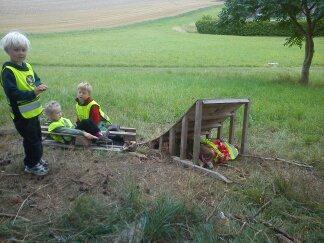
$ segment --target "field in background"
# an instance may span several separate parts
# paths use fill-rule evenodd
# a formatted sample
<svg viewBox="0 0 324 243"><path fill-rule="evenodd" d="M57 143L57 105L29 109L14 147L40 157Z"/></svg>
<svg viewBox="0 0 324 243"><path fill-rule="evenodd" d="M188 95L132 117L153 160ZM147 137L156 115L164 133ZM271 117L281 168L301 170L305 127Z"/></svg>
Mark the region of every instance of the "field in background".
<svg viewBox="0 0 324 243"><path fill-rule="evenodd" d="M170 1L164 0L66 0L44 1L35 0L25 1L14 0L10 1L0 1L0 23L1 21L0 31L9 31L13 29L17 29L35 33L39 33L59 31L80 30L90 30L100 28L104 28L123 25L151 19L155 19L167 16L173 16L193 10L213 5L220 4L221 1L203 0L174 0Z"/></svg>
<svg viewBox="0 0 324 243"><path fill-rule="evenodd" d="M17 239L42 240L54 239L79 240L91 239L96 236L103 240L115 239L131 232L139 232L145 240L193 239L197 242L213 242L217 240L262 241L277 240L275 232L261 223L251 222L243 227L245 216L255 215L256 220L263 220L284 229L298 239L323 240L323 226L321 215L323 208L323 164L324 76L324 38L316 38L315 52L309 88L297 84L304 52L296 47L283 47L284 37L247 37L200 35L193 32L193 23L204 14L216 15L220 8L214 7L174 17L106 30L80 31L29 35L33 47L29 55L29 60L38 74L50 89L42 96L43 103L56 98L62 105L66 117L74 118L74 106L75 88L79 81L87 80L94 86L94 97L107 111L114 122L136 127L140 138L146 140L157 135L180 117L197 98L250 98L252 102L250 121L249 143L250 152L267 156L298 160L315 166L315 170L309 171L279 163L259 161L238 161L230 163L235 169L223 167L219 171L238 182L236 186L227 186L219 182L168 163L167 159L158 154L148 156L148 161L140 161L125 155L111 155L72 151L44 150L51 163L52 173L44 181L38 182L23 176L10 179L1 174L1 192L4 208L15 214L21 203L13 205L6 199L14 193L28 195L25 188L32 188L36 185L51 185L32 199L38 202L36 209L26 206L20 215L37 220L41 216L48 224L27 223L21 222L14 227L5 218L0 223L0 235L16 235ZM0 150L15 161L21 160L22 154L20 143L6 148L15 142L10 137L0 143ZM160 204L160 195L170 195L186 202L186 207L174 201ZM9 116L0 116L0 127L12 127ZM134 180L135 191L123 188L125 178ZM7 110L5 98L1 92L0 112L5 114ZM16 173L19 169L16 163L6 168L6 173ZM194 212L189 204L194 204L203 212ZM278 67L269 67L267 62L278 62ZM100 201L84 198L84 193ZM1 52L0 61L6 61L6 56ZM71 177L80 179L71 183ZM54 216L63 214L62 220ZM139 152L147 152L143 147Z"/></svg>

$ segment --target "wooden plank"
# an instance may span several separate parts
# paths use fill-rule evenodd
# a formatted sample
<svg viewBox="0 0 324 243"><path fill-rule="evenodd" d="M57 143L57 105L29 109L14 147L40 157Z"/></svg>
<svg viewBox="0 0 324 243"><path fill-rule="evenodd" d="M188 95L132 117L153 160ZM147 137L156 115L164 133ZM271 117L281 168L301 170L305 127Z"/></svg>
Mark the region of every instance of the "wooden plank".
<svg viewBox="0 0 324 243"><path fill-rule="evenodd" d="M247 148L248 140L247 142L248 130L248 123L249 117L250 103L246 103L244 107L243 125L242 131L241 146L241 147L240 151L241 155L245 155L247 152Z"/></svg>
<svg viewBox="0 0 324 243"><path fill-rule="evenodd" d="M52 140L44 140L42 141L43 145L48 146L64 148L69 149L86 149L99 150L112 151L119 152L123 151L123 146L111 145L102 146L98 146L92 145L88 147L78 146L73 145L69 144L58 143Z"/></svg>
<svg viewBox="0 0 324 243"><path fill-rule="evenodd" d="M204 99L203 102L204 105L217 104L225 104L238 103L245 104L249 103L249 100L247 99Z"/></svg>
<svg viewBox="0 0 324 243"><path fill-rule="evenodd" d="M214 122L210 121L206 122L202 121L201 128L201 130L209 130L213 128L217 128L217 127L221 126L221 123L217 122ZM188 132L193 132L194 130L194 123L190 122L187 127L188 127ZM176 133L181 133L181 130L180 129L176 129Z"/></svg>
<svg viewBox="0 0 324 243"><path fill-rule="evenodd" d="M172 127L169 132L169 152L171 156L175 155L175 148L176 150L175 145L175 129L176 128Z"/></svg>
<svg viewBox="0 0 324 243"><path fill-rule="evenodd" d="M114 131L109 131L108 134L111 135L118 135L124 138L124 140L135 141L136 141L136 133L132 132L115 131Z"/></svg>
<svg viewBox="0 0 324 243"><path fill-rule="evenodd" d="M190 161L186 160L181 160L179 157L173 156L173 160L180 163L185 166L187 166L191 168L200 172L208 174L208 175L213 177L224 182L228 183L232 183L232 181L228 179L228 178L221 174L215 171L204 168L200 166L194 164Z"/></svg>
<svg viewBox="0 0 324 243"><path fill-rule="evenodd" d="M200 148L200 141L201 131L202 113L202 101L200 100L199 99L196 103L195 117L194 134L193 154L193 161L196 165L198 163Z"/></svg>
<svg viewBox="0 0 324 243"><path fill-rule="evenodd" d="M230 118L229 136L229 142L230 144L234 144L235 136L236 120L236 113L234 112Z"/></svg>
<svg viewBox="0 0 324 243"><path fill-rule="evenodd" d="M159 151L162 152L163 148L163 135L159 137Z"/></svg>
<svg viewBox="0 0 324 243"><path fill-rule="evenodd" d="M221 139L222 133L222 126L219 126L217 129L217 138L220 139Z"/></svg>
<svg viewBox="0 0 324 243"><path fill-rule="evenodd" d="M136 133L136 128L124 127L120 127L120 130L127 132L131 132Z"/></svg>
<svg viewBox="0 0 324 243"><path fill-rule="evenodd" d="M182 159L186 159L187 146L188 130L188 121L187 116L184 116L182 120L182 125L181 136L180 153L180 158Z"/></svg>
<svg viewBox="0 0 324 243"><path fill-rule="evenodd" d="M83 137L82 135L78 135L65 133L58 133L45 131L41 131L42 134L47 135L51 135L49 134L54 135L62 136L75 137Z"/></svg>

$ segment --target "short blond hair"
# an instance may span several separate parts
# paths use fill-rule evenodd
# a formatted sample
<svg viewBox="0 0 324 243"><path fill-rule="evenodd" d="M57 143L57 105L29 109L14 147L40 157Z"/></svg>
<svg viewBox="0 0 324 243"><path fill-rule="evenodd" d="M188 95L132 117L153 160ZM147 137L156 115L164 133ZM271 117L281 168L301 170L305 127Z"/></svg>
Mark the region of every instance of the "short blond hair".
<svg viewBox="0 0 324 243"><path fill-rule="evenodd" d="M77 89L80 90L85 90L89 92L90 95L92 91L92 87L89 83L85 82L82 82L78 84Z"/></svg>
<svg viewBox="0 0 324 243"><path fill-rule="evenodd" d="M21 46L23 46L27 48L27 51L30 47L30 42L27 37L23 34L17 31L13 31L6 34L1 40L0 45L8 54L9 49Z"/></svg>
<svg viewBox="0 0 324 243"><path fill-rule="evenodd" d="M59 103L57 101L51 100L53 101L50 101L45 105L44 112L46 116L50 116L54 111L61 111L61 107Z"/></svg>

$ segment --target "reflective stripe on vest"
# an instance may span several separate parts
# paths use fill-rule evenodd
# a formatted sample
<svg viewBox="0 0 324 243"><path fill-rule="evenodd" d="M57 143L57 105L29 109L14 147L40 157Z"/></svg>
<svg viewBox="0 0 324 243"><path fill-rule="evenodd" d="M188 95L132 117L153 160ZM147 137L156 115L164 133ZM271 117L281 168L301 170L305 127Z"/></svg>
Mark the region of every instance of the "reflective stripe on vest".
<svg viewBox="0 0 324 243"><path fill-rule="evenodd" d="M72 123L69 119L61 117L58 121L51 122L48 128L48 130L50 133L55 131L55 129L62 127L70 128L74 128L73 124ZM72 140L72 137L68 136L63 136L51 134L51 138L52 137L54 141L62 143L69 142Z"/></svg>
<svg viewBox="0 0 324 243"><path fill-rule="evenodd" d="M90 115L91 106L96 105L99 107L99 111L102 118L109 123L111 123L110 118L101 110L100 106L97 102L93 100L89 104L82 106L77 103L76 106L76 110L77 118L81 121L87 119L89 119Z"/></svg>
<svg viewBox="0 0 324 243"><path fill-rule="evenodd" d="M5 68L7 68L11 70L15 76L17 88L22 91L32 91L36 88L35 83L34 73L32 68L30 64L26 63L27 67L28 67L28 71L21 71L11 66L5 66ZM43 110L42 106L39 100L39 96L37 96L34 100L30 101L18 101L18 108L22 116L27 119L35 117L41 114ZM13 117L13 114L11 114L11 117Z"/></svg>

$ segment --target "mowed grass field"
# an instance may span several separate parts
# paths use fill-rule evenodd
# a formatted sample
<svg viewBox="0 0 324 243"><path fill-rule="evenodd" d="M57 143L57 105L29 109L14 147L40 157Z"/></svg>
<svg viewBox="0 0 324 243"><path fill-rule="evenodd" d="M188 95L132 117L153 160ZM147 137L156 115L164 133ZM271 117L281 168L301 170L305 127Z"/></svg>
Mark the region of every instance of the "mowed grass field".
<svg viewBox="0 0 324 243"><path fill-rule="evenodd" d="M311 83L307 88L297 84L305 50L295 47L283 47L284 37L248 37L201 35L193 32L182 32L186 29L192 29L192 24L204 14L216 15L221 7L213 7L178 16L119 28L74 32L29 35L32 45L28 60L42 80L50 88L42 96L43 103L55 99L61 103L66 117L75 119L74 110L76 87L80 81L89 81L93 87L93 96L103 107L115 123L138 128L139 139L147 140L156 136L166 129L182 115L199 98L250 98L252 103L249 124L249 152L254 154L300 161L316 167L310 172L283 164L255 162L248 163L232 162L244 177L236 186L228 186L206 179L201 183L193 176L180 182L197 191L183 204L167 196L156 200L142 195L136 186L126 187L112 179L121 203L116 207L91 197L78 196L59 220L51 214L49 226L29 223L12 226L9 220L0 225L0 235L16 235L33 240L85 240L105 235L110 236L140 230L144 242L191 239L195 242L235 241L244 242L261 242L277 240L273 227L264 226L264 222L281 227L297 239L319 241L323 239L323 191L324 98L324 38L315 38L315 52L311 74ZM59 163L73 167L74 159L79 159L83 155L48 150L47 153L62 159ZM2 128L12 126L7 110L5 96L1 92L0 120ZM213 201L215 206L204 212L207 202ZM94 155L96 160L108 160L105 156ZM157 172L155 181L165 185ZM269 67L268 62L278 62L278 67ZM119 158L113 156L107 167L113 166L113 160ZM1 63L7 59L3 52L0 56ZM85 169L85 164L80 163L80 171ZM114 238L98 238L105 241ZM121 162L128 159L121 157ZM238 138L241 131L237 129ZM243 116L240 112L238 120ZM18 234L24 229L24 234ZM103 166L97 162L96 166Z"/></svg>
<svg viewBox="0 0 324 243"><path fill-rule="evenodd" d="M75 87L81 81L89 81L94 87L93 96L109 113L114 122L137 127L142 138L152 138L179 118L197 98L207 98L246 97L252 100L252 110L250 120L250 149L258 153L300 160L319 165L323 158L324 113L322 108L324 104L323 88L324 58L324 38L315 39L315 52L311 74L311 86L303 87L296 84L299 76L304 50L297 47L288 48L283 46L284 38L274 37L246 37L205 35L175 31L175 27L186 29L204 14L216 15L221 10L218 6L175 17L112 29L75 32L29 35L32 45L28 60L42 79L50 87L43 97L44 102L54 99L62 103L66 116L74 118L74 105ZM1 116L1 123L6 126L10 123L9 117ZM276 62L280 65L275 68L268 67L268 62ZM6 111L5 99L1 98L2 112ZM1 63L8 58L2 53L0 57Z"/></svg>

